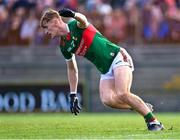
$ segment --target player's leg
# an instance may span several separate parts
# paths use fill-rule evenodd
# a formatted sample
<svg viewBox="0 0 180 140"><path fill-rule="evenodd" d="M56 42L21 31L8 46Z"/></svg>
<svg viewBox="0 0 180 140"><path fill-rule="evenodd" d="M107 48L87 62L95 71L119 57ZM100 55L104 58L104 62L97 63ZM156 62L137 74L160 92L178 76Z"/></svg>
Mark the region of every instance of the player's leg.
<svg viewBox="0 0 180 140"><path fill-rule="evenodd" d="M162 130L163 128L163 127L159 121L156 118L151 111L144 102L141 98L131 93L130 88L131 88L132 78L132 70L127 66L117 66L119 67L115 67L113 71L114 71L115 83L115 88L118 98L118 99L127 104L130 106L144 117L147 123L149 131L150 130Z"/></svg>
<svg viewBox="0 0 180 140"><path fill-rule="evenodd" d="M118 98L116 92L115 94L115 90L114 79L107 79L105 80L100 80L99 88L100 92L100 98L103 104L104 104L110 107L118 109L131 109L131 107L120 100Z"/></svg>
<svg viewBox="0 0 180 140"><path fill-rule="evenodd" d="M150 112L150 110L143 101L142 99L135 95L130 93L130 88L132 81L132 73L131 69L127 66L119 66L114 69L115 84L115 88L118 98L129 105L135 110L144 116L148 113Z"/></svg>
<svg viewBox="0 0 180 140"><path fill-rule="evenodd" d="M122 49L123 53L123 56L122 53L119 53L114 60L109 70L106 74L102 74L101 76L100 85L99 90L100 88L100 97L102 101L104 104L114 108L121 109L132 109L130 110L134 109L132 108L121 100L121 99L118 98L118 95L115 90L115 84L113 68L120 66L125 65L129 67L130 65L132 72L134 68L133 65L133 63L131 58L124 49ZM153 110L152 107L152 106L153 105L147 104L151 111ZM130 89L132 81L132 79L131 80L128 84L129 84L129 89ZM127 61L128 62L124 62L124 57L126 57Z"/></svg>
<svg viewBox="0 0 180 140"><path fill-rule="evenodd" d="M100 80L99 91L100 89L100 98L103 104L107 105L107 106L118 109L128 109L133 110L133 108L128 105L120 100L118 99L117 94L115 90L114 79L108 79L104 80ZM146 104L151 111L153 111L153 106L151 104L147 103Z"/></svg>

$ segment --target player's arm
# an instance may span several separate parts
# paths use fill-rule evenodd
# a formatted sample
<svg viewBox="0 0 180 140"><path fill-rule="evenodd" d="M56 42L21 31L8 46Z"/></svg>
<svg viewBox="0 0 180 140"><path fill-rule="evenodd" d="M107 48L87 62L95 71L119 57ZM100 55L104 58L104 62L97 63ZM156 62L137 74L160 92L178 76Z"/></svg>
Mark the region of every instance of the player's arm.
<svg viewBox="0 0 180 140"><path fill-rule="evenodd" d="M67 67L68 80L70 85L70 108L71 112L75 114L76 116L77 114L78 113L79 113L81 109L79 106L79 104L77 96L77 92L78 78L78 70L76 61L74 56L73 55L72 59L66 61Z"/></svg>
<svg viewBox="0 0 180 140"><path fill-rule="evenodd" d="M78 78L78 70L76 61L74 56L73 55L72 59L66 61L67 67L68 80L70 85L70 92L73 93L77 93Z"/></svg>
<svg viewBox="0 0 180 140"><path fill-rule="evenodd" d="M78 27L82 28L86 28L89 24L89 22L87 20L86 16L80 13L72 11L73 10L67 9L63 9L59 11L60 16L67 17L71 17L77 20L78 22Z"/></svg>

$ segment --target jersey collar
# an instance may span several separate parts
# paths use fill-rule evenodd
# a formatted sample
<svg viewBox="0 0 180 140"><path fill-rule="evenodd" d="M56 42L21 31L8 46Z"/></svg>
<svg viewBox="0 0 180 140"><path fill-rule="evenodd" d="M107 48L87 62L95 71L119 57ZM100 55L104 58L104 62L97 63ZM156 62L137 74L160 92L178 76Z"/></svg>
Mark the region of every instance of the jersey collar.
<svg viewBox="0 0 180 140"><path fill-rule="evenodd" d="M68 26L68 24L66 24L67 32L68 32L66 36L65 37L68 42L71 38L70 31L70 30Z"/></svg>
<svg viewBox="0 0 180 140"><path fill-rule="evenodd" d="M70 31L67 23L66 25L67 30L68 34Z"/></svg>
<svg viewBox="0 0 180 140"><path fill-rule="evenodd" d="M65 39L69 40L70 38L70 30L67 23L66 25L67 33L64 37L63 35L63 39Z"/></svg>

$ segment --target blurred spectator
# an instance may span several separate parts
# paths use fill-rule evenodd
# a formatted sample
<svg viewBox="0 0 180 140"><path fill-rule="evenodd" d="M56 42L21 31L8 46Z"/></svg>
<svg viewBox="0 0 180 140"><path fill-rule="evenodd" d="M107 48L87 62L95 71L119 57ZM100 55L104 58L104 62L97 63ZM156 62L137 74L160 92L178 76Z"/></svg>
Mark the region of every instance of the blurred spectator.
<svg viewBox="0 0 180 140"><path fill-rule="evenodd" d="M44 42L45 37L44 39L44 33L42 29L41 28L37 28L37 29L34 35L34 42L32 42L36 45L41 45L39 46L45 45Z"/></svg>
<svg viewBox="0 0 180 140"><path fill-rule="evenodd" d="M76 11L78 7L78 3L79 5L78 0L58 0L55 2L57 8L58 7L66 7Z"/></svg>
<svg viewBox="0 0 180 140"><path fill-rule="evenodd" d="M87 0L86 5L87 10L90 12L96 11L101 15L105 15L111 13L112 9L111 5L110 4L107 0Z"/></svg>
<svg viewBox="0 0 180 140"><path fill-rule="evenodd" d="M104 33L104 28L103 21L104 17L101 15L100 14L97 10L92 11L94 12L90 12L92 13L88 15L88 20L91 24L92 22L94 26L102 33Z"/></svg>
<svg viewBox="0 0 180 140"><path fill-rule="evenodd" d="M173 19L173 20L170 21L171 33L173 43L174 42L180 42L180 21L178 21Z"/></svg>
<svg viewBox="0 0 180 140"><path fill-rule="evenodd" d="M168 7L167 10L167 17L169 20L171 31L171 33L172 41L177 42L179 42L180 40L180 9L179 4L180 6L180 0L173 0L169 1L171 0L166 0L167 6Z"/></svg>
<svg viewBox="0 0 180 140"><path fill-rule="evenodd" d="M91 12L95 10L96 10L97 0L87 0L86 3L86 7L89 12Z"/></svg>
<svg viewBox="0 0 180 140"><path fill-rule="evenodd" d="M29 45L33 40L35 33L36 30L38 25L38 21L35 16L35 13L34 12L30 12L29 17L28 15L27 20L26 18L24 22L23 22L20 34L22 42L22 44L27 45Z"/></svg>
<svg viewBox="0 0 180 140"><path fill-rule="evenodd" d="M112 8L110 4L104 0L103 2L103 0L99 0L96 6L97 6L97 11L102 15L106 15L111 13L112 12Z"/></svg>
<svg viewBox="0 0 180 140"><path fill-rule="evenodd" d="M116 9L117 8L121 8L126 4L124 3L128 0L110 0L112 7Z"/></svg>
<svg viewBox="0 0 180 140"><path fill-rule="evenodd" d="M114 12L113 12L105 17L104 20L104 25L105 29L104 32L105 36L111 40L112 42L119 43L123 41L125 41L125 40L127 36L127 18L124 12L120 9L115 9Z"/></svg>
<svg viewBox="0 0 180 140"><path fill-rule="evenodd" d="M41 0L41 5L42 3L43 7L53 7L54 3L53 0Z"/></svg>
<svg viewBox="0 0 180 140"><path fill-rule="evenodd" d="M50 40L42 31L38 26L40 17L42 12L47 8L59 9L65 7L81 12L86 15L88 19L95 27L112 41L117 43L121 43L125 41L132 43L138 43L143 41L151 43L158 42L164 43L167 42L180 42L180 0L1 0L0 3L0 46L13 45L25 45L25 46L33 44L40 45L45 45L54 44L58 42L57 40Z"/></svg>
<svg viewBox="0 0 180 140"><path fill-rule="evenodd" d="M8 36L9 21L8 17L8 13L7 9L3 6L0 6L0 32L1 30L0 37L0 45L2 45L3 46L8 44L7 36Z"/></svg>
<svg viewBox="0 0 180 140"><path fill-rule="evenodd" d="M140 16L140 12L138 8L138 3L137 5L136 0L127 0L125 4L125 8L128 19L128 30L127 28L128 32L128 37L127 39L128 43L133 43L137 42L140 36L140 27L141 29L139 21ZM144 4L143 0L142 1Z"/></svg>
<svg viewBox="0 0 180 140"><path fill-rule="evenodd" d="M170 31L168 23L165 19L164 15L159 4L155 2L151 5L146 6L143 12L144 18L143 34L145 39L149 41L158 41L165 40L168 36Z"/></svg>
<svg viewBox="0 0 180 140"><path fill-rule="evenodd" d="M11 22L10 20L10 25L8 33L8 45L12 46L15 45L20 45L21 43L20 34L19 34L20 32L22 20L22 18L17 15L12 15Z"/></svg>
<svg viewBox="0 0 180 140"><path fill-rule="evenodd" d="M5 5L7 8L9 12L11 12L13 8L13 7L15 4L16 0L5 0Z"/></svg>
<svg viewBox="0 0 180 140"><path fill-rule="evenodd" d="M14 0L14 3L12 9L15 10L18 8L23 7L24 8L28 8L29 6L29 4L27 0ZM11 1L12 1L13 0L11 0Z"/></svg>

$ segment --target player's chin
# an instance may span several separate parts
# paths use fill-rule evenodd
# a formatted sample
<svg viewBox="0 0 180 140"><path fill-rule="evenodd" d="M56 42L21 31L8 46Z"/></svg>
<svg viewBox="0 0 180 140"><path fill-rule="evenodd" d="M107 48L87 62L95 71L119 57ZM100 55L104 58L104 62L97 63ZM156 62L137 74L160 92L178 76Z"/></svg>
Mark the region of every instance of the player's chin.
<svg viewBox="0 0 180 140"><path fill-rule="evenodd" d="M51 39L53 39L58 36L54 35L51 35Z"/></svg>

